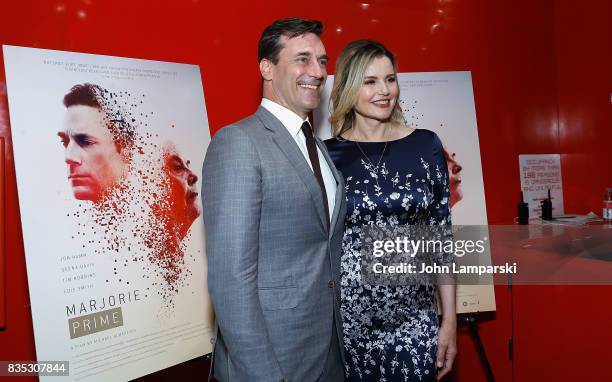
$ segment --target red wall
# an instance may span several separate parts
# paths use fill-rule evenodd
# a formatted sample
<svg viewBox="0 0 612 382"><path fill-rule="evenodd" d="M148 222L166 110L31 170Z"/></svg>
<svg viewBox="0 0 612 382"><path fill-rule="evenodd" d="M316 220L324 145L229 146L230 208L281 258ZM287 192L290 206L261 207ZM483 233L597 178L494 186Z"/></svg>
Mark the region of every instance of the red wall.
<svg viewBox="0 0 612 382"><path fill-rule="evenodd" d="M592 210L601 216L601 204L605 187L612 187L612 56L611 52L612 26L612 3L607 0L599 0L586 7L572 1L560 1L555 4L555 40L557 63L556 71L558 94L560 151L563 155L564 193L571 195L565 202L566 209L586 213Z"/></svg>
<svg viewBox="0 0 612 382"><path fill-rule="evenodd" d="M565 0L553 2L553 21L555 57L555 67L551 68L555 76L558 117L558 150L562 155L562 171L564 191L564 206L566 211L578 213L593 211L600 215L604 188L612 186L612 59L610 40L612 36L612 2L606 0L582 2ZM516 380L612 381L612 370L607 366L612 340L612 307L609 302L612 291L610 286L523 287L514 288L514 320L516 348L514 369Z"/></svg>
<svg viewBox="0 0 612 382"><path fill-rule="evenodd" d="M334 66L335 58L348 41L359 38L379 39L398 55L400 71L472 70L489 223L512 222L519 188L518 153L562 153L566 212L586 213L591 210L600 213L603 187L612 184L612 156L608 153L612 140L610 100L612 63L609 46L612 6L610 1L514 0L431 1L427 0L372 0L367 7L355 0L291 2L278 0L221 2L194 0L157 1L79 0L25 0L1 4L0 43L110 55L200 64L211 132L253 112L260 99L261 90L256 58L257 41L262 29L274 19L292 16L321 19L328 28L323 39ZM612 308L604 304L612 289L600 287L515 287L512 294L506 286L496 287L497 313L485 316L479 328L498 381L567 380L570 374L580 380L605 380L605 369L593 367L604 358L605 344L610 342ZM0 360L35 359L14 168L10 149L7 155L6 181L7 329L0 333ZM462 331L459 337L460 352L453 377L458 381L478 381L485 380L470 337ZM515 333L515 363L508 358L508 339ZM552 363L557 360L576 373L554 369ZM0 126L0 135L10 139L9 127ZM196 379L197 373L182 371L185 379ZM0 94L0 103L6 107L6 98ZM0 70L0 81L4 82L4 72Z"/></svg>

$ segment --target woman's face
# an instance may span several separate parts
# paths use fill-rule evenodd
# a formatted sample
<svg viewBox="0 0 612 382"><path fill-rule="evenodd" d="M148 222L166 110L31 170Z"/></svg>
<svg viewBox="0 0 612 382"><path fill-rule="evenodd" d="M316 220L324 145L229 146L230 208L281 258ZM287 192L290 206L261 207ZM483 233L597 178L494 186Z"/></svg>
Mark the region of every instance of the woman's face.
<svg viewBox="0 0 612 382"><path fill-rule="evenodd" d="M455 157L455 153L450 153L445 146L444 148L444 155L447 164L450 184L449 186L450 190L450 198L451 208L458 202L462 199L463 195L461 187L461 177L460 173L463 167L457 162Z"/></svg>
<svg viewBox="0 0 612 382"><path fill-rule="evenodd" d="M399 88L396 79L396 74L389 58L385 56L374 58L366 69L363 83L358 95L355 110L358 115L368 119L374 119L380 121L384 121L390 118L399 94Z"/></svg>

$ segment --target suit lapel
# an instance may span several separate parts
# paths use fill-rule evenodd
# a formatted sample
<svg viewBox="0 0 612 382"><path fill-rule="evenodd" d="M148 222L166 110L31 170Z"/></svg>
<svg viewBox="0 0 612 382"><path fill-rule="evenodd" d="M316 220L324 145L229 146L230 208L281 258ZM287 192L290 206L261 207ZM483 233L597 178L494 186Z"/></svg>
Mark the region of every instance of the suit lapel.
<svg viewBox="0 0 612 382"><path fill-rule="evenodd" d="M323 205L323 201L320 187L315 177L313 172L293 138L279 120L266 109L260 106L257 111L256 114L266 128L274 133L272 138L279 148L287 158L298 174L298 177L301 179L309 193L317 211L324 229L327 225L325 221L325 213Z"/></svg>
<svg viewBox="0 0 612 382"><path fill-rule="evenodd" d="M326 148L324 143L316 136L316 142L333 174L337 186L336 187L334 209L332 214L330 228L329 232L330 236L333 234L335 225L336 225L338 219L342 201L344 187L344 181L343 176L339 173L334 164Z"/></svg>

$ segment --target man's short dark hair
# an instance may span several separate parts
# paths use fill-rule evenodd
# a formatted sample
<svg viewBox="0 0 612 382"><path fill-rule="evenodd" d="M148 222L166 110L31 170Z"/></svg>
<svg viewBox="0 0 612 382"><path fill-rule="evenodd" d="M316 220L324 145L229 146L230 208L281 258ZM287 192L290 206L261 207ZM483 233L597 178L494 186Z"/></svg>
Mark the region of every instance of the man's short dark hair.
<svg viewBox="0 0 612 382"><path fill-rule="evenodd" d="M65 107L80 105L89 106L99 109L103 108L99 100L105 90L98 85L87 83L84 84L78 84L73 86L63 99L63 103Z"/></svg>
<svg viewBox="0 0 612 382"><path fill-rule="evenodd" d="M135 127L131 124L123 111L117 106L111 106L108 100L113 95L99 85L88 83L74 85L70 90L63 98L63 103L66 108L79 105L88 106L98 109L105 114L104 120L113 138L117 151L126 154L126 157L130 157L130 153L134 146L135 138ZM127 148L128 152L123 151Z"/></svg>
<svg viewBox="0 0 612 382"><path fill-rule="evenodd" d="M258 48L258 63L263 59L269 59L272 63L277 64L279 60L279 53L285 47L280 41L280 37L284 36L290 39L309 33L319 36L323 33L323 23L317 20L306 20L298 18L285 18L287 19L277 20L267 27L263 32L259 41Z"/></svg>

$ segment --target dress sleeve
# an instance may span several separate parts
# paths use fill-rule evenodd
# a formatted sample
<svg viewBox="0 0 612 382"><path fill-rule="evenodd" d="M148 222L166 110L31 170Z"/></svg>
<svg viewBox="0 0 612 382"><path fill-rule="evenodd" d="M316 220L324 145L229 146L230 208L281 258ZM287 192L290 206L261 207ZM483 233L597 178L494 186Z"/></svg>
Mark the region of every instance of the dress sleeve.
<svg viewBox="0 0 612 382"><path fill-rule="evenodd" d="M429 225L451 225L450 201L449 180L448 168L444 156L442 143L436 134L433 132L432 155L430 177L430 188L432 192L432 199L428 207Z"/></svg>
<svg viewBox="0 0 612 382"><path fill-rule="evenodd" d="M428 209L428 221L434 236L443 243L448 240L452 240L452 234L450 204L449 176L447 164L444 155L442 143L437 135L433 133L431 166L429 176L431 195L431 200ZM454 261L454 254L450 251L443 250L441 253L436 254L435 259L436 263L443 265L448 265Z"/></svg>

